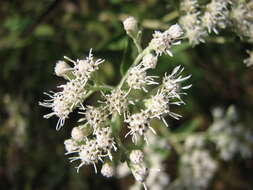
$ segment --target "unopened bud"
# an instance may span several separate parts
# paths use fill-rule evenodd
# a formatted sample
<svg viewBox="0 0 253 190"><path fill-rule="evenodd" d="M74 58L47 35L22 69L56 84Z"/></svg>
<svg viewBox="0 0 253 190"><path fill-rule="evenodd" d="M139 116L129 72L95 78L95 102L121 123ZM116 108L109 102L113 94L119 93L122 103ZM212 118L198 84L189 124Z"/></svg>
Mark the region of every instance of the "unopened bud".
<svg viewBox="0 0 253 190"><path fill-rule="evenodd" d="M77 147L75 143L72 139L68 139L64 141L65 148L67 152L71 152L77 149Z"/></svg>
<svg viewBox="0 0 253 190"><path fill-rule="evenodd" d="M64 77L67 72L69 72L70 66L64 61L58 61L55 66L55 74L60 77Z"/></svg>
<svg viewBox="0 0 253 190"><path fill-rule="evenodd" d="M114 169L112 165L113 164L111 164L107 162L105 163L104 163L101 169L101 173L103 176L108 177L108 178L113 176L114 174Z"/></svg>
<svg viewBox="0 0 253 190"><path fill-rule="evenodd" d="M80 141L85 137L84 133L82 129L78 127L74 127L72 130L71 135L72 139L77 140L75 141Z"/></svg>
<svg viewBox="0 0 253 190"><path fill-rule="evenodd" d="M127 18L123 21L124 28L127 33L137 33L138 31L138 27L137 20L133 17L131 16Z"/></svg>

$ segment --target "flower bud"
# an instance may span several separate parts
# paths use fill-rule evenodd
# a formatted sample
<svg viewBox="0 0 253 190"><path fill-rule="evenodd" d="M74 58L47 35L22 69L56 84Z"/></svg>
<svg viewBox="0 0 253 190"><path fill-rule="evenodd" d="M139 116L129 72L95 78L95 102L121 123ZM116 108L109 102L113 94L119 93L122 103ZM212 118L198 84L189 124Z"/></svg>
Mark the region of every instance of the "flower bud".
<svg viewBox="0 0 253 190"><path fill-rule="evenodd" d="M81 141L85 135L84 134L83 130L82 129L78 127L74 127L72 130L71 135L72 138L77 141Z"/></svg>
<svg viewBox="0 0 253 190"><path fill-rule="evenodd" d="M77 147L75 143L72 139L68 139L64 141L65 148L67 152L71 152L75 150L76 150Z"/></svg>
<svg viewBox="0 0 253 190"><path fill-rule="evenodd" d="M111 164L107 162L105 163L104 163L101 169L101 174L104 176L108 178L113 176L114 174L114 169L112 165L113 164Z"/></svg>
<svg viewBox="0 0 253 190"><path fill-rule="evenodd" d="M137 20L133 17L131 16L127 18L123 21L124 28L127 33L137 33L138 31L138 27Z"/></svg>
<svg viewBox="0 0 253 190"><path fill-rule="evenodd" d="M65 74L69 71L70 67L65 61L58 61L55 66L55 74L60 77L64 77Z"/></svg>

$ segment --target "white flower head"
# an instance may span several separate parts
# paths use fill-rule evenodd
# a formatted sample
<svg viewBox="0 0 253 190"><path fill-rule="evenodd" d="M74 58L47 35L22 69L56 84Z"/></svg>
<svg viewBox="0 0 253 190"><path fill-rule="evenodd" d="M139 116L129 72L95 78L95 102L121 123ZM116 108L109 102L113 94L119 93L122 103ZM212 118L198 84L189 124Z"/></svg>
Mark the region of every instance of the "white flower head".
<svg viewBox="0 0 253 190"><path fill-rule="evenodd" d="M169 75L165 74L164 78L163 79L163 86L162 90L163 92L168 94L169 97L174 97L180 99L180 94L185 94L179 91L186 89L187 89L191 87L191 85L181 87L180 83L190 78L192 76L190 75L183 77L180 75L184 69L185 68L181 68L181 66L177 66L177 67L173 69L172 73Z"/></svg>
<svg viewBox="0 0 253 190"><path fill-rule="evenodd" d="M147 85L157 84L158 83L154 82L154 76L147 76L146 73L145 69L141 68L141 65L139 65L132 68L131 69L128 77L126 81L127 81L127 83L131 89L143 89L146 93L147 91L145 87Z"/></svg>
<svg viewBox="0 0 253 190"><path fill-rule="evenodd" d="M153 39L151 40L150 45L157 55L161 55L162 53L166 53L172 56L171 50L171 46L180 44L180 43L179 39L181 38L183 34L183 30L181 28L178 24L174 24L176 25L172 25L169 29L164 32L156 31L155 32L153 35Z"/></svg>
<svg viewBox="0 0 253 190"><path fill-rule="evenodd" d="M205 140L204 136L200 135L191 135L187 137L184 143L184 148L185 146L186 151L190 151L195 149L199 149L203 148L205 144Z"/></svg>
<svg viewBox="0 0 253 190"><path fill-rule="evenodd" d="M97 174L97 169L95 164L100 160L101 160L101 152L97 149L97 145L96 140L90 140L86 142L86 144L81 146L77 157L73 157L71 158L71 162L75 161L76 160L81 160L81 162L77 168L77 172L78 172L80 168L84 165L88 165L93 164L94 167Z"/></svg>
<svg viewBox="0 0 253 190"><path fill-rule="evenodd" d="M106 100L105 104L110 113L113 113L118 112L119 114L123 114L125 116L128 104L128 102L127 97L128 93L119 89L115 89L109 94L105 95Z"/></svg>
<svg viewBox="0 0 253 190"><path fill-rule="evenodd" d="M189 43L193 45L194 46L199 44L200 43L204 43L205 41L205 37L207 36L207 32L200 26L196 26L192 28L185 28L185 37L189 39Z"/></svg>
<svg viewBox="0 0 253 190"><path fill-rule="evenodd" d="M155 94L157 95L152 96L151 98L147 100L145 105L146 105L148 112L149 113L151 118L155 117L159 118L160 116L165 114L169 112L169 102L165 94L160 91L159 91Z"/></svg>
<svg viewBox="0 0 253 190"><path fill-rule="evenodd" d="M126 138L129 135L133 136L132 137L132 141L136 144L139 136L144 136L145 141L147 142L148 140L145 134L148 130L149 129L150 129L155 133L154 129L152 128L150 124L150 120L149 116L146 111L141 111L140 113L136 113L130 116L129 115L127 119L125 119L126 124L127 122L128 124L128 128L131 130L126 134Z"/></svg>
<svg viewBox="0 0 253 190"><path fill-rule="evenodd" d="M102 107L86 106L88 107L84 108L85 112L80 112L80 113L85 115L85 118L81 119L80 121L86 120L86 122L94 129L94 133L98 127L106 121L108 115L105 109L101 108Z"/></svg>
<svg viewBox="0 0 253 190"><path fill-rule="evenodd" d="M195 26L200 24L199 15L201 13L197 12L195 13L188 13L185 15L181 16L179 22L183 29L190 28L194 28Z"/></svg>
<svg viewBox="0 0 253 190"><path fill-rule="evenodd" d="M88 57L87 57L84 59L77 59L77 61L75 61L65 56L63 57L74 64L73 73L76 78L77 79L81 81L86 81L90 78L91 74L99 68L98 66L104 61L103 59L99 59L95 60L92 53L92 49L90 49Z"/></svg>
<svg viewBox="0 0 253 190"><path fill-rule="evenodd" d="M110 156L108 157L112 160L111 150L115 150L116 152L117 148L114 141L113 137L111 137L111 132L109 127L105 127L103 128L99 128L96 132L96 138L97 148L103 151L103 156Z"/></svg>
<svg viewBox="0 0 253 190"><path fill-rule="evenodd" d="M228 12L227 9L228 2L221 0L212 0L206 7L206 11L202 17L202 23L203 27L207 28L208 32L211 33L212 31L216 34L218 34L218 28L225 28L225 27L227 23Z"/></svg>

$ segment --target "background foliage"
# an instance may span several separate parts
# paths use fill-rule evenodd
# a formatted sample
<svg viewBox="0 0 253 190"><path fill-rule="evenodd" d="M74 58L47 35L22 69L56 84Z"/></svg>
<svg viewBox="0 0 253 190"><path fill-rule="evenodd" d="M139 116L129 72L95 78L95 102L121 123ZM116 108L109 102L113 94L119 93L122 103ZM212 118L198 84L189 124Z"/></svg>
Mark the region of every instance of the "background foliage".
<svg viewBox="0 0 253 190"><path fill-rule="evenodd" d="M99 175L95 175L90 167L83 168L78 175L75 170L64 155L64 148L63 141L69 136L71 128L71 121L67 121L66 126L59 132L54 131L57 119L45 120L41 116L49 111L37 105L44 97L42 92L52 89L56 90L55 86L63 82L53 74L55 63L65 55L73 58L84 57L92 46L95 56L104 58L106 62L100 71L101 80L115 86L121 77L121 73L125 71L137 53L131 42L125 34L121 21L124 16L133 15L138 19L144 29L144 44L147 44L154 29L164 29L175 21L169 21L173 11L178 9L178 1L160 0L49 0L40 1L23 0L0 1L0 58L1 62L0 79L0 189L97 189L126 189L133 181L132 177L119 180L115 178L107 179ZM232 104L236 106L242 119L252 126L253 84L253 75L252 68L247 68L242 62L247 56L245 50L251 48L249 43L241 41L232 31L222 30L220 37L211 36L207 39L207 43L192 47L186 41L173 49L174 57L162 56L156 74L161 74L172 69L179 64L184 66L186 72L192 74L191 82L193 86L188 92L188 96L184 98L187 105L178 110L184 117L179 121L170 120L169 123L172 130L182 133L192 125L198 131L205 130L212 122L211 110L216 106L227 107ZM213 181L209 189L217 189L244 190L253 188L252 176L253 164L252 159L244 160L236 159L228 163L224 163ZM167 162L168 171L176 173L172 157ZM86 102L92 102L94 98L90 97ZM77 120L74 113L73 118Z"/></svg>

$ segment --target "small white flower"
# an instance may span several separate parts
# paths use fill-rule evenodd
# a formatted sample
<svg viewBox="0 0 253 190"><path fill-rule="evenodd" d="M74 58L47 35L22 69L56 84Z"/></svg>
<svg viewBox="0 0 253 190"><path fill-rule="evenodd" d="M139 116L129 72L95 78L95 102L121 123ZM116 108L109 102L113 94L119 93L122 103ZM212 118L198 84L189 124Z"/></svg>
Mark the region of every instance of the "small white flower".
<svg viewBox="0 0 253 190"><path fill-rule="evenodd" d="M77 61L75 61L65 56L63 57L74 64L74 68L72 70L74 71L72 71L77 80L83 81L87 81L90 77L93 72L97 70L98 70L100 64L104 62L104 60L100 59L95 60L92 53L92 49L90 49L88 57L87 57L84 59L77 59Z"/></svg>
<svg viewBox="0 0 253 190"><path fill-rule="evenodd" d="M199 44L200 42L204 43L205 42L204 39L207 35L207 33L204 29L200 24L200 22L199 17L198 19L200 13L198 12L194 13L189 14L189 13L185 15L180 18L180 23L185 32L185 37L189 39L190 44L195 45Z"/></svg>
<svg viewBox="0 0 253 190"><path fill-rule="evenodd" d="M111 153L112 149L117 150L117 146L116 148L115 143L113 137L111 137L111 132L109 127L104 127L106 128L99 128L96 132L96 138L97 148L103 151L103 156L109 156L109 157L112 161L112 157Z"/></svg>
<svg viewBox="0 0 253 190"><path fill-rule="evenodd" d="M144 111L139 112L141 113L136 113L130 116L129 115L127 119L125 119L126 124L127 122L128 124L128 128L131 130L126 134L126 138L128 135L132 135L132 141L135 143L137 143L138 137L143 135L146 142L149 140L146 137L145 133L150 129L155 133L154 129L152 128L150 124L150 120L149 115Z"/></svg>
<svg viewBox="0 0 253 190"><path fill-rule="evenodd" d="M139 65L132 68L131 69L128 77L126 81L130 88L133 89L143 89L146 93L147 91L145 87L147 85L157 84L158 83L154 82L154 76L147 76L146 73L145 69L141 68L141 66Z"/></svg>
<svg viewBox="0 0 253 190"><path fill-rule="evenodd" d="M185 36L189 39L189 43L193 45L194 47L194 45L198 45L200 43L204 43L205 41L205 39L203 39L207 36L207 32L200 26L195 26L197 27L190 28L186 28L185 31Z"/></svg>
<svg viewBox="0 0 253 190"><path fill-rule="evenodd" d="M114 173L114 169L112 165L113 164L111 164L107 162L103 164L101 170L101 174L106 177L108 178L113 176L115 172Z"/></svg>
<svg viewBox="0 0 253 190"><path fill-rule="evenodd" d="M128 104L127 95L129 94L119 89L115 89L109 94L105 95L106 100L105 103L106 108L108 109L110 113L113 113L118 112L119 114L123 114L125 118L125 116Z"/></svg>
<svg viewBox="0 0 253 190"><path fill-rule="evenodd" d="M180 44L179 38L180 40L181 36L182 38L183 32L181 28L178 24L174 24L176 25L172 25L169 29L164 32L163 33L159 31L155 31L154 35L153 33L153 38L150 43L150 47L152 47L156 53L157 55L161 55L162 53L166 53L171 56L172 56L171 50L171 46Z"/></svg>
<svg viewBox="0 0 253 190"><path fill-rule="evenodd" d="M95 140L89 140L91 141L87 141L87 143L80 148L79 156L71 158L71 162L75 161L76 160L81 160L81 164L77 167L77 172L79 171L80 167L82 167L84 165L88 165L93 164L94 167L97 174L97 169L95 164L101 159L101 154L99 150L98 150L96 146L97 144Z"/></svg>
<svg viewBox="0 0 253 190"><path fill-rule="evenodd" d="M139 164L143 162L144 157L144 153L140 150L132 150L130 154L130 161L135 164Z"/></svg>
<svg viewBox="0 0 253 190"><path fill-rule="evenodd" d="M185 15L181 16L179 22L183 29L194 28L195 26L200 24L199 15L201 13L197 12L195 13L188 13Z"/></svg>
<svg viewBox="0 0 253 190"><path fill-rule="evenodd" d="M202 17L202 23L203 27L207 28L207 29L210 34L213 30L215 34L218 34L218 27L221 28L225 28L228 18L227 20L228 15L227 6L228 3L226 1L220 0L212 0L206 7L206 11Z"/></svg>
<svg viewBox="0 0 253 190"><path fill-rule="evenodd" d="M202 189L205 188L213 177L216 171L218 166L216 161L211 157L210 153L205 150L197 149L196 149L192 151L194 152L183 154L181 158L181 162L180 179L182 180L182 184L187 183L184 185L191 186L192 186L198 189Z"/></svg>
<svg viewBox="0 0 253 190"><path fill-rule="evenodd" d="M168 94L169 97L176 98L180 99L180 94L185 94L181 92L180 92L182 88L182 90L187 89L191 87L191 85L186 86L182 87L181 87L180 83L181 83L186 80L190 78L191 76L192 75L185 76L187 77L183 77L180 75L184 69L179 66L175 67L170 75L165 74L164 78L163 79L163 86L162 90L163 92Z"/></svg>
<svg viewBox="0 0 253 190"><path fill-rule="evenodd" d="M156 118L160 118L162 117L164 119L162 116L170 112L169 109L169 103L168 99L165 95L165 94L160 91L158 91L156 95L151 97L151 98L146 101L147 112L149 113L151 118L158 117Z"/></svg>
<svg viewBox="0 0 253 190"><path fill-rule="evenodd" d="M106 121L108 114L107 115L106 110L100 107L88 106L85 108L82 109L86 111L84 112L80 112L80 113L85 115L85 118L84 118L79 121L87 121L87 123L94 129L94 133L98 127Z"/></svg>

